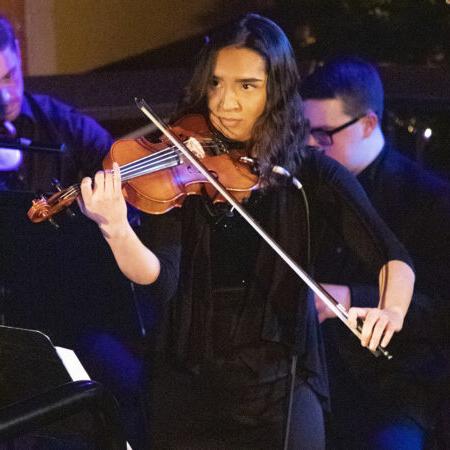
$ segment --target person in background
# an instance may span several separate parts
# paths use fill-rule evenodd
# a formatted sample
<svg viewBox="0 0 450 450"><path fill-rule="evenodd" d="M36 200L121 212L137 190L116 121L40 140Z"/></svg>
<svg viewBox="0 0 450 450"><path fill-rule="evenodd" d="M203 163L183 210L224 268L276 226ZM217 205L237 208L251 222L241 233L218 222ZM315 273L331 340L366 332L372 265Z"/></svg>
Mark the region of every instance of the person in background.
<svg viewBox="0 0 450 450"><path fill-rule="evenodd" d="M328 389L320 335L313 299L305 285L259 236L248 223L225 204L215 204L205 196L189 195L181 207L161 215L144 215L138 235L127 221L125 200L121 188L120 170L116 164L112 170L98 171L94 179L82 179L82 211L97 223L122 272L146 291L150 302L160 305L167 320L161 322L161 364L152 379L153 448L275 449L283 447L292 353L299 355L292 397L292 417L288 444L291 449L325 449L324 412L327 408ZM309 268L309 246L317 246L325 223L332 223L369 272L380 276L381 299L379 307L349 310L350 324L355 327L357 317L366 318L362 330L362 344L371 349L388 345L394 333L401 330L413 290L414 274L405 250L374 212L354 177L333 160L305 147L306 131L301 102L297 66L289 41L283 31L272 21L256 14L248 14L211 35L204 48L176 115L181 118L190 113L201 114L209 127L213 141L219 148L236 149L257 160L260 188L249 193L245 206L266 231L301 265ZM308 200L308 209L301 194L286 172L302 180Z"/></svg>
<svg viewBox="0 0 450 450"><path fill-rule="evenodd" d="M0 190L22 190L47 192L53 189L50 183L53 178L59 179L64 186L80 180L82 176L89 175L101 168L101 163L112 143L111 135L91 118L78 112L74 108L47 95L32 94L24 90L20 44L17 39L13 27L6 17L0 15L0 140L23 139L47 145L51 148L63 148L60 152L53 153L0 149Z"/></svg>
<svg viewBox="0 0 450 450"><path fill-rule="evenodd" d="M105 280L109 270L108 261L101 259L101 247L96 249L100 254L90 254L80 245L76 254L70 245L59 251L55 259L68 255L76 256L78 262L96 267L97 273L90 278L83 278L83 267L72 268L70 274L64 273L62 265L54 282L52 295L65 294L72 284L77 295L62 297L61 317L54 317L56 313L45 314L52 308L51 303L36 304L27 298L18 298L19 305L7 304L5 317L8 325L15 326L25 320L30 327L44 327L58 345L60 339L67 339L66 345L74 349L91 377L100 382L115 395L119 402L126 436L135 448L145 445L147 421L144 416L141 395L143 360L132 344L141 338L135 338L136 331L123 329L126 323L133 324L129 318L134 312L128 280ZM0 191L21 191L44 192L55 191L51 180L58 179L63 187L79 182L83 176L92 175L102 167L102 162L113 142L111 135L93 119L79 112L75 108L48 95L33 94L24 90L20 44L8 19L0 15ZM21 138L54 148L62 147L63 151L51 153L26 150L6 150L1 148L2 140L8 142ZM80 215L69 224L58 218L63 230L73 230L79 236L90 236L84 215ZM107 309L102 306L101 283L115 286L118 293ZM48 239L52 246L64 244L62 235ZM84 297L93 296L98 290L97 303L86 305ZM31 257L15 269L19 272L23 271ZM82 286L87 280L95 280L96 286ZM43 261L41 267L52 266L48 261ZM49 255L59 250L50 246ZM5 246L15 245L11 242L2 241ZM12 235L11 229L7 235Z"/></svg>
<svg viewBox="0 0 450 450"><path fill-rule="evenodd" d="M391 349L396 358L389 362L366 358L341 330L332 313L315 301L327 344L335 438L337 448L350 449L421 449L431 445L440 445L433 430L439 426L438 411L449 380L448 345L450 257L450 185L427 171L397 151L386 141L381 127L384 103L384 91L378 72L369 62L356 57L340 57L325 63L303 81L300 92L304 100L304 114L310 125L308 144L342 164L357 177L375 208L412 256L416 272L416 288L403 330L393 340ZM347 308L364 308L376 306L379 295L376 279L361 266L354 251L339 237L332 227L324 231L319 259L316 266L316 277L331 294Z"/></svg>

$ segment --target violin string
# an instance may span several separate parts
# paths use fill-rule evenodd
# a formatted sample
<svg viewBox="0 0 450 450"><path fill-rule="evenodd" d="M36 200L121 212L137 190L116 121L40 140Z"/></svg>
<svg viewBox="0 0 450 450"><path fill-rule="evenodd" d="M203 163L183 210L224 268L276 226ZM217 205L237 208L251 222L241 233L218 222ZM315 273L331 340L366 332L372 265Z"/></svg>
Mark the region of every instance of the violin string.
<svg viewBox="0 0 450 450"><path fill-rule="evenodd" d="M120 171L124 182L132 178L174 166L180 163L179 153L176 148L173 146L137 160L126 164L120 167ZM202 147L208 148L217 146L214 144L206 144Z"/></svg>
<svg viewBox="0 0 450 450"><path fill-rule="evenodd" d="M168 158L165 162L157 164L148 164L143 168L139 168L139 170L129 172L124 176L122 177L122 181L127 181L140 176L158 171L166 168L170 168L175 166L179 164L179 159L177 155L176 157Z"/></svg>
<svg viewBox="0 0 450 450"><path fill-rule="evenodd" d="M152 154L131 162L124 165L120 167L122 173L122 169L125 169L129 167L132 167L137 163L148 161L156 159L161 155L163 155L167 153L165 152L176 150L176 146L171 146ZM208 148L211 147L217 147L217 145L215 141L211 138L205 138L205 141L212 142L212 144L202 144L202 147ZM183 143L186 144L186 142Z"/></svg>
<svg viewBox="0 0 450 450"><path fill-rule="evenodd" d="M161 150L152 154L130 162L125 164L120 167L122 174L127 168L131 167L135 167L134 166L143 162L150 161L154 159L156 160L161 156L163 156L169 153L173 153L171 151L172 147L170 147Z"/></svg>
<svg viewBox="0 0 450 450"><path fill-rule="evenodd" d="M179 161L179 157L177 153L171 150L165 150L132 162L120 167L120 172L123 180L125 181L136 176L142 175L157 170L160 168L170 167L172 165L176 165Z"/></svg>
<svg viewBox="0 0 450 450"><path fill-rule="evenodd" d="M180 161L179 154L175 146L171 146L157 152L121 166L120 171L123 182L139 176L150 173L177 165ZM61 199L65 199L80 193L80 184L76 185L73 185L66 189L59 197ZM213 139L204 139L213 143L201 143L203 148L217 147Z"/></svg>
<svg viewBox="0 0 450 450"><path fill-rule="evenodd" d="M75 184L70 186L57 198L62 199L70 198L72 195L76 194L77 196L80 192L80 186L79 184L75 185Z"/></svg>
<svg viewBox="0 0 450 450"><path fill-rule="evenodd" d="M164 157L168 155L173 156L173 155L178 156L177 150L175 146L172 146L150 155L144 157L126 164L120 167L121 173L126 175L128 169L133 169L147 162L153 163L151 162L155 161L159 161L160 157ZM211 144L201 145L206 148L211 147L216 147L215 143ZM209 141L214 142L210 138Z"/></svg>
<svg viewBox="0 0 450 450"><path fill-rule="evenodd" d="M126 164L120 167L122 179L124 181L158 170L171 167L177 164L179 160L177 152L165 149L154 154ZM79 185L72 185L63 192L58 198L62 199L68 198L73 195L81 193Z"/></svg>

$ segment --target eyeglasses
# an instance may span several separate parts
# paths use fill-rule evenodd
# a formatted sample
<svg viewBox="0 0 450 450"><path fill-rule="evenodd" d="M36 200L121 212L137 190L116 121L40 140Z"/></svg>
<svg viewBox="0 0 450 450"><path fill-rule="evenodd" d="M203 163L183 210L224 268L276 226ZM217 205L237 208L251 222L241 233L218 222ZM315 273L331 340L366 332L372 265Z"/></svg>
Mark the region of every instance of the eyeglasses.
<svg viewBox="0 0 450 450"><path fill-rule="evenodd" d="M328 130L321 128L310 128L309 132L320 146L329 146L333 144L333 135L352 125L366 115L362 115L354 118L340 126L330 130Z"/></svg>

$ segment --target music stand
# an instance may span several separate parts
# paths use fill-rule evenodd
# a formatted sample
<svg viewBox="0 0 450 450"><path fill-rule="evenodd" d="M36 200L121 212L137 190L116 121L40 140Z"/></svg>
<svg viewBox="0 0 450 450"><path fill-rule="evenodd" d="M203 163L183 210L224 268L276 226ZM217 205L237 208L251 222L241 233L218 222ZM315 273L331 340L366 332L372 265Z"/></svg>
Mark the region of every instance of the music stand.
<svg viewBox="0 0 450 450"><path fill-rule="evenodd" d="M98 383L88 381L73 382L50 339L40 331L0 326L0 394L0 441L17 436L22 429L24 433L39 431L39 443L46 438L54 442L58 440L65 441L71 440L82 443L81 448L85 448L87 442L108 442L108 448L126 448L119 418L118 406L114 398ZM27 443L35 439L32 434L24 438ZM102 430L93 430L93 426L98 428L100 423Z"/></svg>

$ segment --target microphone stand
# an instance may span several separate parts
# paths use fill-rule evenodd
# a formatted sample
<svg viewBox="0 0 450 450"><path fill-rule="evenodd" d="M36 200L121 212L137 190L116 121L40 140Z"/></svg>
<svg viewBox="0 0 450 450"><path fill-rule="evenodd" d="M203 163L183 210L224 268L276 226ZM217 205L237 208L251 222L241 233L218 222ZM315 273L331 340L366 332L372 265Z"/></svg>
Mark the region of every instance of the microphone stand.
<svg viewBox="0 0 450 450"><path fill-rule="evenodd" d="M59 153L63 153L66 149L66 144L51 144L45 143L35 142L27 138L15 138L1 137L0 135L0 150L12 150L21 151L36 152Z"/></svg>

